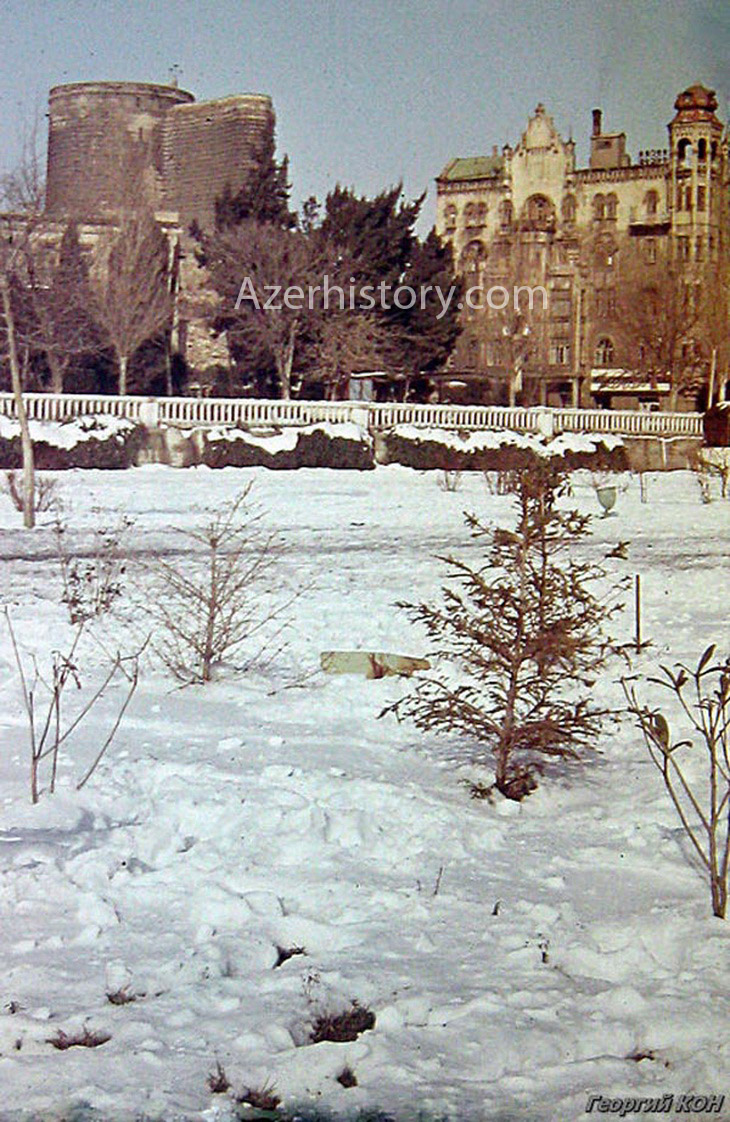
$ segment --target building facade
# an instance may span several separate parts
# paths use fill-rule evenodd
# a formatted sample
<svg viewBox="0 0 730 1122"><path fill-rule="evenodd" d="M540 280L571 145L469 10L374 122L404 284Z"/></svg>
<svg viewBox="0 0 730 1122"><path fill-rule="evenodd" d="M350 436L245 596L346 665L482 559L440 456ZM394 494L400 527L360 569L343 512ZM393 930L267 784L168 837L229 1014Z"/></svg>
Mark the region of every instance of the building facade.
<svg viewBox="0 0 730 1122"><path fill-rule="evenodd" d="M681 331L681 361L693 367L695 377L670 376L660 368L667 359L649 355L627 312L629 277L633 276L637 294L645 286L657 288L676 272L699 293L699 278L726 267L728 250L728 147L714 92L696 84L677 97L666 150L641 151L635 163L628 154L625 134L603 132L601 110L593 110L589 167L577 168L573 139L563 140L543 105L538 105L516 147L493 148L491 155L452 160L437 177L437 231L452 244L456 266L466 288L480 294L465 300L464 331L452 361L454 378L480 386L479 396L493 400L592 405L694 408L703 364L690 336L699 323L689 308ZM528 288L534 288L534 307L529 306Z"/></svg>

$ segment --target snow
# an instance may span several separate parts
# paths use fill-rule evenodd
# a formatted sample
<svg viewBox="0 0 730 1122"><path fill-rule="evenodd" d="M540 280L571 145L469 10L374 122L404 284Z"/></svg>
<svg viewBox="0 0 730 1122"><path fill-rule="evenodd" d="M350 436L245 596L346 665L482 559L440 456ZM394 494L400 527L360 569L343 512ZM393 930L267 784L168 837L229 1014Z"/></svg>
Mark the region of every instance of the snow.
<svg viewBox="0 0 730 1122"><path fill-rule="evenodd" d="M425 643L393 603L436 595L443 569L436 554L478 555L462 524L465 508L500 523L509 519L510 499L490 494L481 474L465 475L459 492L440 491L436 474L389 466L372 472L173 469L158 465L124 471L57 472L69 547L88 554L95 529L131 516L129 590L145 588L140 566L150 550L180 554L181 535L254 478L253 495L284 540L275 592L305 589L291 607L287 649L267 668L182 690L150 659L117 739L87 787L74 789L108 729L123 687L111 691L63 750L57 794L29 804L26 736L7 630L0 629L0 912L3 970L0 988L0 1119L57 1121L70 1115L101 1120L231 1120L231 1098L209 1092L206 1079L219 1059L235 1089L273 1083L287 1108L312 1101L342 1119L378 1106L397 1119L568 1121L584 1118L588 1097L728 1092L729 925L711 916L709 893L644 749L630 721L607 727L590 760L547 775L524 803L472 801L462 780L492 778L469 760L475 746L423 735L378 713L408 687L402 681L320 673L319 652L342 647L426 654ZM628 540L628 559L611 561L618 575L642 574L644 631L654 644L634 660L634 672L653 673L660 662L695 659L710 641L726 642L730 577L726 561L730 502L703 503L691 473L647 474L648 503L641 503L637 478L625 476L613 515L602 519L590 474L575 473L574 503L597 516L584 551L596 560ZM2 584L22 649L42 664L70 635L61 605L51 522L26 532L7 498L0 505ZM346 1009L354 999L373 1010L377 1024L352 1043L307 1043L313 1016ZM55 1050L48 1039L84 1029L112 1034L101 1047ZM109 650L132 642L122 610L97 632ZM105 657L90 640L78 660L94 680ZM621 703L615 666L595 686L611 705ZM631 603L616 626L627 641L633 632ZM305 948L276 969L277 946ZM336 1077L348 1064L358 1085L343 1089ZM137 1000L113 1006L105 995L121 989Z"/></svg>
<svg viewBox="0 0 730 1122"><path fill-rule="evenodd" d="M126 419L105 415L92 416L63 422L29 421L29 427L31 440L59 448L70 449L83 442L90 440L104 441L136 428L134 422ZM10 440L20 436L19 421L0 415L0 438Z"/></svg>
<svg viewBox="0 0 730 1122"><path fill-rule="evenodd" d="M438 443L452 449L467 453L510 446L528 449L539 455L548 456L561 456L567 452L583 452L592 453L602 446L609 450L623 445L622 437L611 434L592 435L580 433L564 433L551 439L531 434L523 434L508 430L483 430L463 434L436 428L422 428L406 424L395 427L394 434L409 441Z"/></svg>
<svg viewBox="0 0 730 1122"><path fill-rule="evenodd" d="M332 439L343 439L361 443L367 440L367 434L360 426L353 422L321 422L312 425L286 428L279 432L264 432L258 433L233 427L213 428L206 432L208 441L241 441L264 449L272 455L282 452L292 451L296 448L300 435L307 436L319 431Z"/></svg>

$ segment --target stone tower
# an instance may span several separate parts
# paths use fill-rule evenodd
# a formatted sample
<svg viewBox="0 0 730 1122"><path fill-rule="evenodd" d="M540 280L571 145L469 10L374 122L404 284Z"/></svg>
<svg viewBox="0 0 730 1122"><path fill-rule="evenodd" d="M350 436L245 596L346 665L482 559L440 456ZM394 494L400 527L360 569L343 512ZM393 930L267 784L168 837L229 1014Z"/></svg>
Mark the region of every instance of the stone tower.
<svg viewBox="0 0 730 1122"><path fill-rule="evenodd" d="M722 196L725 156L722 140L723 126L715 115L718 103L714 92L697 83L679 94L675 102L676 115L669 125L670 143L670 199L673 210L673 230L680 259L687 261L702 261L714 255L718 247L722 221Z"/></svg>
<svg viewBox="0 0 730 1122"><path fill-rule="evenodd" d="M184 229L194 220L205 228L213 224L215 200L228 184L235 193L250 172L266 139L273 134L275 119L271 99L264 95L238 95L197 104L192 94L176 87L134 82L88 82L53 87L49 96L49 131L46 211L52 218L70 215L86 221L112 216L119 207L145 205L154 210L174 211Z"/></svg>

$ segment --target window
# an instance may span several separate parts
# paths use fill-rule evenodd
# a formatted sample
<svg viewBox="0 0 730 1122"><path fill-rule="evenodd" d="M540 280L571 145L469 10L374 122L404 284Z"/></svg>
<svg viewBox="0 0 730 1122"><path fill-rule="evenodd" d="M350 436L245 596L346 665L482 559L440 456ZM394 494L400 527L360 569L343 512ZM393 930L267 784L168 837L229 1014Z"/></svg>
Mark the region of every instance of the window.
<svg viewBox="0 0 730 1122"><path fill-rule="evenodd" d="M692 145L689 139L683 138L678 142L677 149L677 160L679 165L685 167L690 166L692 158Z"/></svg>
<svg viewBox="0 0 730 1122"><path fill-rule="evenodd" d="M706 209L706 187L701 185L697 189L697 211L703 211Z"/></svg>
<svg viewBox="0 0 730 1122"><path fill-rule="evenodd" d="M605 198L601 193L594 196L592 203L594 220L599 221L604 219L605 215Z"/></svg>
<svg viewBox="0 0 730 1122"><path fill-rule="evenodd" d="M562 213L563 221L567 224L574 224L576 217L576 201L574 195L568 195L564 197L562 204Z"/></svg>
<svg viewBox="0 0 730 1122"><path fill-rule="evenodd" d="M615 194L612 193L606 196L605 205L605 217L609 220L616 220L617 216L617 209L618 201Z"/></svg>
<svg viewBox="0 0 730 1122"><path fill-rule="evenodd" d="M487 215L487 204L483 202L479 202L477 209L477 221L479 225L484 225L486 221Z"/></svg>
<svg viewBox="0 0 730 1122"><path fill-rule="evenodd" d="M651 190L646 193L644 200L644 204L647 217L655 217L658 210L658 192Z"/></svg>
<svg viewBox="0 0 730 1122"><path fill-rule="evenodd" d="M526 224L532 229L544 231L554 228L554 208L552 203L545 195L537 194L528 198L523 214Z"/></svg>
<svg viewBox="0 0 730 1122"><path fill-rule="evenodd" d="M702 161L706 160L707 154L707 142L705 138L702 138L698 140L697 153L698 161Z"/></svg>
<svg viewBox="0 0 730 1122"><path fill-rule="evenodd" d="M499 212L500 224L503 229L506 229L512 226L513 213L512 205L509 200L504 200L499 207Z"/></svg>
<svg viewBox="0 0 730 1122"><path fill-rule="evenodd" d="M683 209L684 199L684 191L682 186L678 184L676 192L676 207L677 211L681 211Z"/></svg>
<svg viewBox="0 0 730 1122"><path fill-rule="evenodd" d="M606 368L612 366L614 361L614 346L612 340L607 337L602 337L597 340L594 358L594 362L596 366Z"/></svg>
<svg viewBox="0 0 730 1122"><path fill-rule="evenodd" d="M692 189L690 184L685 187L685 196L684 209L688 211L692 211Z"/></svg>
<svg viewBox="0 0 730 1122"><path fill-rule="evenodd" d="M464 219L467 227L474 225L476 214L476 205L473 203L468 203L464 210Z"/></svg>
<svg viewBox="0 0 730 1122"><path fill-rule="evenodd" d="M648 264L655 264L657 259L657 246L655 238L652 238L647 240L645 247L645 259Z"/></svg>
<svg viewBox="0 0 730 1122"><path fill-rule="evenodd" d="M559 365L564 366L569 364L570 360L570 344L564 341L553 341L550 346L549 357L549 361L551 365Z"/></svg>
<svg viewBox="0 0 730 1122"><path fill-rule="evenodd" d="M698 262L702 262L704 259L704 240L701 236L696 238L695 247L695 260Z"/></svg>
<svg viewBox="0 0 730 1122"><path fill-rule="evenodd" d="M445 229L452 229L456 226L457 212L457 207L453 204L449 204L445 209Z"/></svg>
<svg viewBox="0 0 730 1122"><path fill-rule="evenodd" d="M479 275L486 262L487 256L486 248L482 242L477 239L468 243L462 252L460 262L462 272L467 275L471 284L479 280Z"/></svg>
<svg viewBox="0 0 730 1122"><path fill-rule="evenodd" d="M677 237L677 246L678 256L681 261L689 261L690 257L690 242L688 237L684 236Z"/></svg>
<svg viewBox="0 0 730 1122"><path fill-rule="evenodd" d="M605 269L614 267L616 256L616 245L610 235L604 234L597 240L594 251L594 263L596 267Z"/></svg>

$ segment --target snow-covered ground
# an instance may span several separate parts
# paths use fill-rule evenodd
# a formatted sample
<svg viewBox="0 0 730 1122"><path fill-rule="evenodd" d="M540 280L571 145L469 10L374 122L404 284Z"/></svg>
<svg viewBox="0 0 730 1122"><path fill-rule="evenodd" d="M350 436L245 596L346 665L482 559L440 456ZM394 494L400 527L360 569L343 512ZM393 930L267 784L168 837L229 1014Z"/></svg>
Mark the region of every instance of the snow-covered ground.
<svg viewBox="0 0 730 1122"><path fill-rule="evenodd" d="M66 548L89 550L95 526L114 526L123 512L135 520L126 542L134 557L186 548L177 530L204 522L204 509L236 495L250 477L269 524L284 535L275 586L282 596L305 589L291 607L287 647L267 669L184 690L148 661L128 714L100 769L80 792L74 786L105 737L122 687L112 690L62 752L58 792L29 805L27 736L7 628L0 627L0 955L0 1119L230 1119L232 1100L209 1092L206 1079L219 1060L235 1089L274 1084L285 1108L314 1102L341 1120L377 1106L394 1119L573 1121L584 1117L589 1097L729 1094L720 1117L730 1118L729 927L710 912L709 892L631 721L606 729L590 761L549 775L524 803L471 801L463 779L491 779L469 760L472 745L429 738L378 713L406 688L400 680L323 676L319 652L338 647L426 653L394 601L434 597L443 568L436 553L475 554L462 522L464 508L488 519L508 517L510 499L491 495L481 475L464 476L459 492L439 490L436 474L391 467L369 473L148 468L122 472L69 472L57 476L67 520ZM641 573L645 635L654 642L634 663L647 674L660 662L695 658L714 639L728 650L730 501L703 504L689 472L648 476L648 503L640 503L638 479L627 479L612 517L602 519L589 475L575 476L575 504L598 515L585 550L597 559L628 541L628 558L612 562L618 575ZM5 497L0 504L2 587L25 656L37 651L40 668L68 636L50 523L29 532ZM345 1011L354 999L374 1012L377 1024L352 1043L308 1043L309 1026L319 1013ZM54 1049L48 1039L86 1029L112 1038L97 1048ZM121 618L105 622L98 635L107 647L133 640ZM92 681L104 655L89 642L79 661ZM617 666L594 687L618 705ZM631 605L616 626L627 641L634 631ZM304 949L276 968L277 947ZM358 1084L345 1089L336 1078L348 1065ZM106 995L122 990L137 1000L114 1006ZM141 590L133 557L127 581Z"/></svg>

